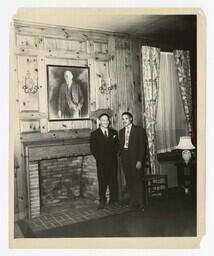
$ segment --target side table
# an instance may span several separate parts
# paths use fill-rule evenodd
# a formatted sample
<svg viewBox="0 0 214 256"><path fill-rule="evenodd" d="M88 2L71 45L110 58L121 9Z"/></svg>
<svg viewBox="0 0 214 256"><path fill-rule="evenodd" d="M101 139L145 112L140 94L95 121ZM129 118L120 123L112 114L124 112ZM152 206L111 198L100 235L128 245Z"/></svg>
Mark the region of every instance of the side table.
<svg viewBox="0 0 214 256"><path fill-rule="evenodd" d="M194 197L196 196L196 192L197 176L197 172L196 163L195 159L194 159L190 161L187 166L183 160L177 161L175 163L176 168L177 166L177 170L178 186L180 191L186 194L190 195Z"/></svg>

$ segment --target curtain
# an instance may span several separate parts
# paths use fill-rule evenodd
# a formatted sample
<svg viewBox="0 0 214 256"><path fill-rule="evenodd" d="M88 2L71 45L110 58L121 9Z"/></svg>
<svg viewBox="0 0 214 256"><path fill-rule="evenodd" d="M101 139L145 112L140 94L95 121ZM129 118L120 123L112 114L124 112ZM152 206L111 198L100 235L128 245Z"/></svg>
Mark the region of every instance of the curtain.
<svg viewBox="0 0 214 256"><path fill-rule="evenodd" d="M142 46L142 64L143 78L142 89L142 95L144 95L144 101L145 107L144 105L145 112L144 110L145 125L147 136L148 142L149 156L151 171L152 174L159 174L159 167L157 159L157 154L156 135L155 128L157 111L158 99L159 78L160 56L160 49L158 48L146 46Z"/></svg>
<svg viewBox="0 0 214 256"><path fill-rule="evenodd" d="M179 88L180 88L180 92L183 104L184 111L187 122L188 130L189 135L191 136L192 132L192 99L191 82L190 61L190 56L189 51L181 50L174 50L174 55L177 72Z"/></svg>
<svg viewBox="0 0 214 256"><path fill-rule="evenodd" d="M187 133L186 124L186 120L183 108L177 77L177 73L173 53L161 52L160 55L160 70L159 93L158 99L157 122L156 128L157 140L157 152L160 153L168 152L174 149L178 143L181 136Z"/></svg>

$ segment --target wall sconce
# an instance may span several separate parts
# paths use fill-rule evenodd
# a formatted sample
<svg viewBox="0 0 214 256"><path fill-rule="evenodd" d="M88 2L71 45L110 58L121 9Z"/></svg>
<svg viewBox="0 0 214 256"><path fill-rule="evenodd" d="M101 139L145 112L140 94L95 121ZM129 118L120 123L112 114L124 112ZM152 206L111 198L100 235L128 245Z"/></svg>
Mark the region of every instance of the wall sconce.
<svg viewBox="0 0 214 256"><path fill-rule="evenodd" d="M176 149L180 149L184 150L182 152L182 157L184 161L186 164L187 166L191 158L191 151L189 150L195 149L195 148L192 143L191 141L191 137L189 136L181 136L180 139L179 143L176 148Z"/></svg>
<svg viewBox="0 0 214 256"><path fill-rule="evenodd" d="M99 78L100 79L99 84L99 89L102 95L103 94L110 94L111 90L113 90L114 87L112 83L111 85L111 80L110 76L107 80L108 81L104 80L104 78L103 74L97 74L97 75Z"/></svg>
<svg viewBox="0 0 214 256"><path fill-rule="evenodd" d="M33 78L32 78L30 73L28 70L27 73L25 77L25 83L23 87L25 93L33 94L37 93L38 89L39 89L38 85L34 83Z"/></svg>

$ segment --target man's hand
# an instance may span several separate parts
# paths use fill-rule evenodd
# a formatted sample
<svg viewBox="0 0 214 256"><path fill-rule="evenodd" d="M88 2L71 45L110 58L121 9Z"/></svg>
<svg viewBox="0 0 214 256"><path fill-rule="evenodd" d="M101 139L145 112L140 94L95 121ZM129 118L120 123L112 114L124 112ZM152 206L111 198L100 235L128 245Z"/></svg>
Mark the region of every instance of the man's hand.
<svg viewBox="0 0 214 256"><path fill-rule="evenodd" d="M70 110L77 110L78 109L77 105L76 105L72 102L70 102L69 105Z"/></svg>
<svg viewBox="0 0 214 256"><path fill-rule="evenodd" d="M82 105L80 103L79 103L77 107L79 111L80 109L81 111Z"/></svg>
<svg viewBox="0 0 214 256"><path fill-rule="evenodd" d="M141 169L142 165L143 164L139 161L137 161L136 166L137 169Z"/></svg>

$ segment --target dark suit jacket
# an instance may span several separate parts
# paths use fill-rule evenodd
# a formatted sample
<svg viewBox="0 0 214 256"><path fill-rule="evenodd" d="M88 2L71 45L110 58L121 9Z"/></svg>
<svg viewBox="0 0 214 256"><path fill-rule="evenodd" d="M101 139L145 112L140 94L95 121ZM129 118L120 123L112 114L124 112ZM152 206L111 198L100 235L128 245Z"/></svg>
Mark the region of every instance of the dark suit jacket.
<svg viewBox="0 0 214 256"><path fill-rule="evenodd" d="M130 133L128 150L129 150L131 160L133 165L135 165L137 161L141 161L143 165L145 159L146 143L146 136L145 131L142 127L136 126L132 124L131 132ZM124 128L119 131L120 150L120 152L121 152L124 146L125 140L125 128Z"/></svg>
<svg viewBox="0 0 214 256"><path fill-rule="evenodd" d="M105 138L105 137L101 129L99 128L91 133L90 140L90 146L91 152L97 161L98 162L104 162L107 160L112 159L112 160L117 162L117 155L119 148L119 143L117 131L111 128L108 128L108 138Z"/></svg>

